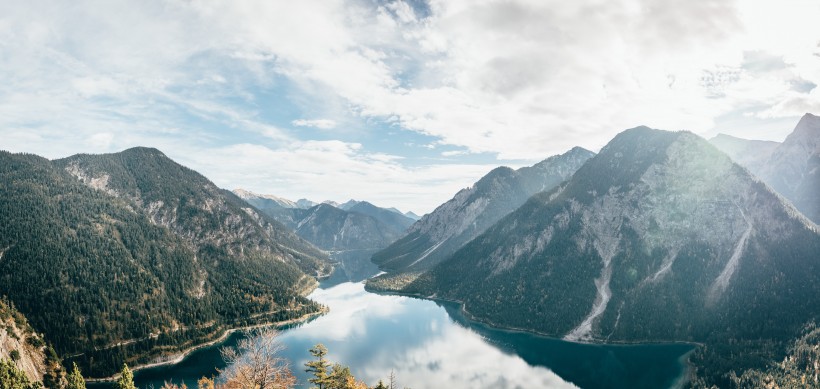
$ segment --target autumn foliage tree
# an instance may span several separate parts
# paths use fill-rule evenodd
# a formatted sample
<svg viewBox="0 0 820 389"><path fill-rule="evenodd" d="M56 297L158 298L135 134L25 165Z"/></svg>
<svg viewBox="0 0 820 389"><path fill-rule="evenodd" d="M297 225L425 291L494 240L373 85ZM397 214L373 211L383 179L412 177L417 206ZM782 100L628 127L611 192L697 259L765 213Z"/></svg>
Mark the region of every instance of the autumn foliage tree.
<svg viewBox="0 0 820 389"><path fill-rule="evenodd" d="M240 341L236 347L221 349L222 357L229 366L221 372L225 383L219 386L222 389L273 389L292 388L296 382L296 377L292 374L288 360L279 356L284 347L277 339L278 333L275 329L269 327L253 329L247 332L246 337Z"/></svg>

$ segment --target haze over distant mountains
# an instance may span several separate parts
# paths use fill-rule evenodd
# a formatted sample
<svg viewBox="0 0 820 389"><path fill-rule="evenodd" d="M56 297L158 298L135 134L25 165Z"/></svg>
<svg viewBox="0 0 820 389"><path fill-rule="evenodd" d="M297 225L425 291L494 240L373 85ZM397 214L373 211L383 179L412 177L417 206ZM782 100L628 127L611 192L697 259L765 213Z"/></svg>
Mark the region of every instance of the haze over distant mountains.
<svg viewBox="0 0 820 389"><path fill-rule="evenodd" d="M327 202L313 205L305 209L293 202L273 196L257 194L237 188L234 193L263 212L293 229L298 235L323 249L332 251L347 250L378 249L385 247L400 237L414 220L396 210L377 207L365 201L351 200L342 204Z"/></svg>
<svg viewBox="0 0 820 389"><path fill-rule="evenodd" d="M820 117L807 113L801 119L791 134L781 143L740 139L721 134L709 141L714 145L744 166L774 189L778 193L788 199L794 206L815 223L820 223L820 161Z"/></svg>

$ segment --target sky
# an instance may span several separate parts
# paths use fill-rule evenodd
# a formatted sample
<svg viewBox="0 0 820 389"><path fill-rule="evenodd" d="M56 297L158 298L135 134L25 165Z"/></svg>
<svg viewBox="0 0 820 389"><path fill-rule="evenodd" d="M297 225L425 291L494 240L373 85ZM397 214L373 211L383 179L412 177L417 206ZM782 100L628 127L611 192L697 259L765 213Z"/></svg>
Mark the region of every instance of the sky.
<svg viewBox="0 0 820 389"><path fill-rule="evenodd" d="M783 141L805 112L820 113L820 2L814 0L750 1L608 0L586 1L516 0L266 0L24 1L0 0L0 149L58 158L78 153L110 153L136 146L156 147L175 160L202 173L224 189L238 188L294 199L346 201L351 198L421 214L429 212L497 166L525 167L578 145L596 152L620 131L640 125L667 130L687 130L708 138L720 132L744 138Z"/></svg>

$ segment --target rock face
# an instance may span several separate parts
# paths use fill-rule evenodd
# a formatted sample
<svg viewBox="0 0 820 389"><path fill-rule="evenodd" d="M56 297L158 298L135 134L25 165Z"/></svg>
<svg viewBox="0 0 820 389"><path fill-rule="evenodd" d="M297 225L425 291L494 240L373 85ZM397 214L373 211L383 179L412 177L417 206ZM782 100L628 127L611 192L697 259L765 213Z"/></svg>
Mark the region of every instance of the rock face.
<svg viewBox="0 0 820 389"><path fill-rule="evenodd" d="M820 223L820 117L807 113L801 119L792 133L772 153L762 168L758 170L759 176L776 191L791 201L795 207L815 223Z"/></svg>
<svg viewBox="0 0 820 389"><path fill-rule="evenodd" d="M7 303L0 301L0 360L6 359L14 362L17 368L23 371L32 382L41 382L46 371L46 360L42 338L29 326L23 315L10 307ZM16 358L12 358L13 352Z"/></svg>
<svg viewBox="0 0 820 389"><path fill-rule="evenodd" d="M499 167L490 172L471 187L460 191L451 199L420 219L410 227L406 235L385 249L375 254L372 260L383 269L389 271L416 271L430 268L448 257L465 244L483 232L494 223L523 204L530 196L541 191L551 189L567 179L595 153L576 147L564 154L551 157L533 166L514 170L507 167Z"/></svg>
<svg viewBox="0 0 820 389"><path fill-rule="evenodd" d="M820 316L820 237L814 225L743 168L702 139L688 132L666 132L640 127L619 134L560 187L535 196L450 257L406 286L402 291L463 301L466 310L480 319L500 325L533 330L575 341L601 340L620 341L703 341L718 339L791 339L807 321Z"/></svg>
<svg viewBox="0 0 820 389"><path fill-rule="evenodd" d="M710 143L729 156L737 163L749 169L752 173L757 174L764 166L774 151L780 146L780 142L756 140L750 140L739 138L724 134L719 134L709 140Z"/></svg>

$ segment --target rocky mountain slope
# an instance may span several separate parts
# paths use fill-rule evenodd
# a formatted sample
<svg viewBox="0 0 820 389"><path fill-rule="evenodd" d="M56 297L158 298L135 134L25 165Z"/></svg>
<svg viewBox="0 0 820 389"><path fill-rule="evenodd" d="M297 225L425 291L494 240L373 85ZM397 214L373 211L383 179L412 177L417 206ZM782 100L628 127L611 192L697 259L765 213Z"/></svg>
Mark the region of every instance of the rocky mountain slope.
<svg viewBox="0 0 820 389"><path fill-rule="evenodd" d="M585 162L595 154L590 151L577 147L563 154L551 157L533 166L514 170L507 167L499 167L490 172L471 187L460 191L450 200L423 217L410 227L406 235L385 249L375 254L372 260L383 269L390 271L415 271L430 268L445 259L468 242L483 232L494 223L523 204L530 196L541 191L551 189L568 178Z"/></svg>
<svg viewBox="0 0 820 389"><path fill-rule="evenodd" d="M123 362L140 363L218 335L227 327L263 321L286 319L321 309L302 295L316 284L316 280L304 274L328 273L330 267L325 254L230 193L219 189L199 174L177 164L155 149L140 148L109 155L80 155L53 162L33 155L0 152L0 267L0 290L61 355L70 355L88 376L106 375L120 368Z"/></svg>
<svg viewBox="0 0 820 389"><path fill-rule="evenodd" d="M423 274L400 291L463 301L465 310L479 319L499 325L532 330L574 341L689 341L709 343L704 359L722 360L738 371L781 358L785 348L784 339L792 339L807 321L816 320L820 312L820 235L814 225L757 179L704 140L688 132L665 132L642 127L622 132L574 174L568 182L555 190L538 194L433 269ZM725 371L704 373L719 381ZM707 368L727 367L717 363L709 363Z"/></svg>
<svg viewBox="0 0 820 389"><path fill-rule="evenodd" d="M18 369L22 370L31 381L42 382L47 370L47 365L44 342L41 338L28 323L24 316L15 310L9 302L0 300L0 360L11 360Z"/></svg>
<svg viewBox="0 0 820 389"><path fill-rule="evenodd" d="M759 176L776 191L791 201L795 207L815 223L820 223L820 117L807 113L801 119L791 134L772 153L762 168L758 170Z"/></svg>

